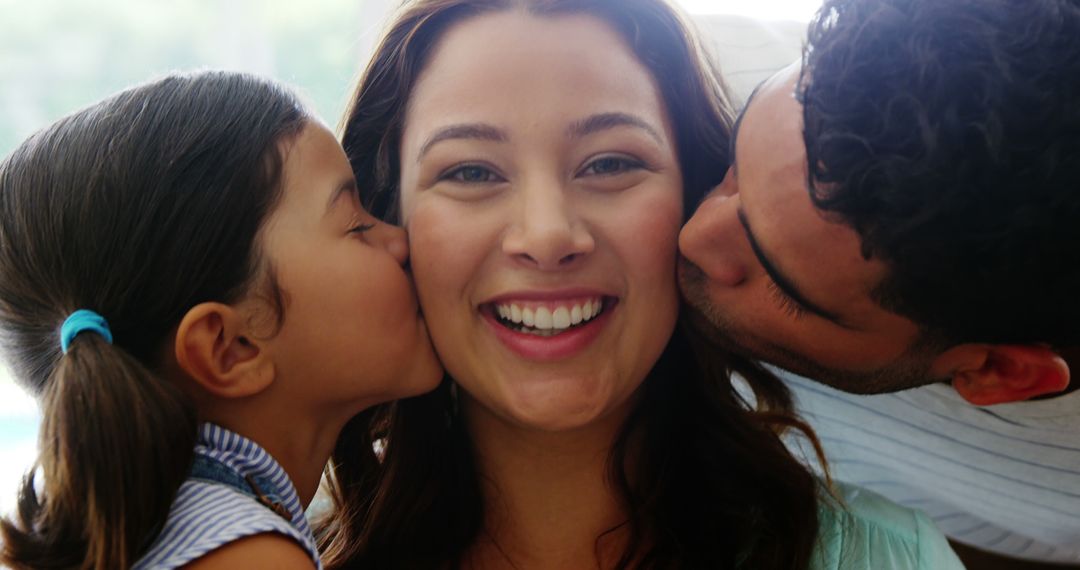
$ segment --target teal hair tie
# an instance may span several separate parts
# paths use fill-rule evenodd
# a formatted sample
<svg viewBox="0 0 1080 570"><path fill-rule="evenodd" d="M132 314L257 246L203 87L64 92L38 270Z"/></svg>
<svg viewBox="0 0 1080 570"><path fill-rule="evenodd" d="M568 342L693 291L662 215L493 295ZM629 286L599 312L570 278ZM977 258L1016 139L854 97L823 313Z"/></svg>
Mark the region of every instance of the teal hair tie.
<svg viewBox="0 0 1080 570"><path fill-rule="evenodd" d="M93 332L104 338L108 343L112 344L113 338L107 322L101 315L89 310L76 310L64 322L61 328L61 350L66 354L71 343L77 335L83 332Z"/></svg>

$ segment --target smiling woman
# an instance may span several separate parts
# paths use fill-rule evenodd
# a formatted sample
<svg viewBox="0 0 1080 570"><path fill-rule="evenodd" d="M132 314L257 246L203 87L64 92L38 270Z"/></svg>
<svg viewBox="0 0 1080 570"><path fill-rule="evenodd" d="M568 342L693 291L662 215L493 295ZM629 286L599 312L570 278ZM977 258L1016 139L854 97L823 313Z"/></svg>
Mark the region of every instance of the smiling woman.
<svg viewBox="0 0 1080 570"><path fill-rule="evenodd" d="M541 20L541 26L508 12L450 30L413 93L402 139L401 201L405 226L411 230L413 266L425 312L446 363L469 396L462 401L513 423L552 430L583 427L610 415L619 423L632 393L661 352L674 327L678 296L672 278L675 241L682 213L681 178L670 125L652 78L631 53L607 49L622 42L615 32L586 19ZM614 366L598 374L589 372L601 354ZM572 326L571 312L584 305L591 317ZM502 46L498 56L476 58L492 42ZM478 97L474 85L482 85L497 97ZM497 309L510 310L510 319L497 319ZM552 54L546 60L529 57L533 52ZM520 321L513 320L514 306L521 311ZM564 326L554 329L556 313Z"/></svg>

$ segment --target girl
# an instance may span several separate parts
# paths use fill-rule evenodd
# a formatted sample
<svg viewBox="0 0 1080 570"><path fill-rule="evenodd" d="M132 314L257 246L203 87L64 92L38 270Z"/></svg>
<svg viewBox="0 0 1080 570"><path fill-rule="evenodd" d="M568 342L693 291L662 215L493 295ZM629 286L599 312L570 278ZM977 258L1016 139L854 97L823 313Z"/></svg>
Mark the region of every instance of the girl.
<svg viewBox="0 0 1080 570"><path fill-rule="evenodd" d="M28 476L21 489L17 518L3 521L0 565L17 567L148 568L320 567L305 513L342 426L356 413L374 404L431 390L441 376L405 271L407 247L402 230L377 222L362 209L349 163L333 136L286 90L272 82L241 74L209 72L168 78L126 91L66 118L28 139L0 165L0 342L20 384L39 398L43 413L38 477Z"/></svg>

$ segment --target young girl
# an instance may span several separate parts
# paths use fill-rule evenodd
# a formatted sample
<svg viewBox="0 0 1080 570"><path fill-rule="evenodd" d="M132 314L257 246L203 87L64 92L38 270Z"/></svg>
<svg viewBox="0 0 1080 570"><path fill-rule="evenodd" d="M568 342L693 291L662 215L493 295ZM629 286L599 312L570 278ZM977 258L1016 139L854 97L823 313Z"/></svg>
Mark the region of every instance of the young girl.
<svg viewBox="0 0 1080 570"><path fill-rule="evenodd" d="M378 223L362 209L350 165L336 140L288 91L269 81L239 74L212 72L166 78L122 93L60 121L26 141L0 165L0 343L19 383L39 398L43 414L38 475L23 482L16 519L2 521L1 567L155 568L321 567L304 513L344 424L366 406L431 390L442 377L403 266L408 250L402 230Z"/></svg>

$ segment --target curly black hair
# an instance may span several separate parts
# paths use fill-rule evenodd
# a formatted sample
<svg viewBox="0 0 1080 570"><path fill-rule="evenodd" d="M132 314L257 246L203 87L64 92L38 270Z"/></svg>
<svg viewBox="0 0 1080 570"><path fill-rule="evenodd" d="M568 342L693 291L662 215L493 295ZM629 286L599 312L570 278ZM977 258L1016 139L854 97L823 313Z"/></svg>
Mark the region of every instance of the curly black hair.
<svg viewBox="0 0 1080 570"><path fill-rule="evenodd" d="M827 0L810 27L798 92L803 103L810 192L816 205L831 218L853 227L861 235L864 257L884 260L890 272L874 293L881 306L908 317L945 342L1044 343L1057 347L1076 346L1080 335L1080 221L1080 3L1076 0Z"/></svg>

